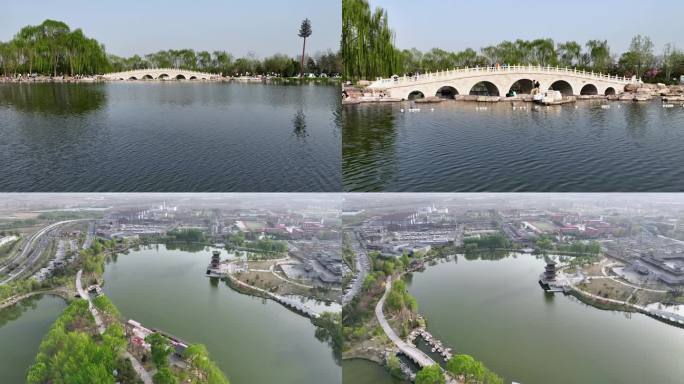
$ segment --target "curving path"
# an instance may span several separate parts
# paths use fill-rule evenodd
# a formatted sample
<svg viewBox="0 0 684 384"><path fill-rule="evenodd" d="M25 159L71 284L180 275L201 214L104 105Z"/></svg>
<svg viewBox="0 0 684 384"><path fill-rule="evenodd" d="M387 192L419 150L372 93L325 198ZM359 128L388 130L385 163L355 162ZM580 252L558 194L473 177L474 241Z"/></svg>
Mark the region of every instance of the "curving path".
<svg viewBox="0 0 684 384"><path fill-rule="evenodd" d="M357 244L352 243L352 248L356 256L355 261L357 273L352 282L352 284L348 291L344 295L342 299L343 304L349 303L361 291L364 282L370 270L370 260L358 234L355 233L355 240Z"/></svg>
<svg viewBox="0 0 684 384"><path fill-rule="evenodd" d="M382 297L378 302L375 308L375 313L377 318L385 333L401 352L407 356L422 368L428 366L437 364L436 362L418 348L409 344L404 341L396 334L387 321L383 311L385 300L391 289L391 276L388 275L385 286L385 291Z"/></svg>

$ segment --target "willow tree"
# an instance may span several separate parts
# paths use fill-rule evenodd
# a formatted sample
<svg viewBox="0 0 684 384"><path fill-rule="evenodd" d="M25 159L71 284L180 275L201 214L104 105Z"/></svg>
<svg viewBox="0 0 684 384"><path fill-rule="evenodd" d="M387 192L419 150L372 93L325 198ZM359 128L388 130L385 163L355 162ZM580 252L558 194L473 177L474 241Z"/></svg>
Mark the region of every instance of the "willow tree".
<svg viewBox="0 0 684 384"><path fill-rule="evenodd" d="M371 79L378 76L388 77L403 69L401 65L401 53L394 47L394 32L389 28L387 12L381 8L376 8L372 13L367 0L342 0L342 50L344 74L345 79Z"/></svg>
<svg viewBox="0 0 684 384"><path fill-rule="evenodd" d="M95 40L88 38L79 28L72 32L68 25L60 21L46 20L39 25L23 27L10 42L3 44L3 48L0 54L0 64L4 74L33 73L51 74L55 76L59 73L80 74L89 74L100 73L106 70L108 66L108 59L103 46Z"/></svg>

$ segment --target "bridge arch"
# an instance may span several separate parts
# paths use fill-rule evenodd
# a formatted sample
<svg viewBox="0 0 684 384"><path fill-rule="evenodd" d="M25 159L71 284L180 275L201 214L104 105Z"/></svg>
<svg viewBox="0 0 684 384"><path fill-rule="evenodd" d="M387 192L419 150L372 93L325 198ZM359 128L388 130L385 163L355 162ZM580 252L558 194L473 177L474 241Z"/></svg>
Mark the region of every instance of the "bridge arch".
<svg viewBox="0 0 684 384"><path fill-rule="evenodd" d="M182 74L177 74L175 77L176 80L186 80L186 77Z"/></svg>
<svg viewBox="0 0 684 384"><path fill-rule="evenodd" d="M604 94L607 96L611 96L616 94L616 90L612 87L608 87L605 91Z"/></svg>
<svg viewBox="0 0 684 384"><path fill-rule="evenodd" d="M534 83L532 79L523 78L515 81L508 87L508 94L514 91L518 94L531 94L534 87Z"/></svg>
<svg viewBox="0 0 684 384"><path fill-rule="evenodd" d="M471 87L469 93L470 95L487 96L500 96L501 94L498 87L494 83L487 81L480 81Z"/></svg>
<svg viewBox="0 0 684 384"><path fill-rule="evenodd" d="M423 92L418 90L413 90L415 91L410 92L407 97L408 100L412 100L423 99L425 96Z"/></svg>
<svg viewBox="0 0 684 384"><path fill-rule="evenodd" d="M560 91L563 96L573 96L574 92L572 86L567 81L563 80L557 80L550 85L548 89L553 90Z"/></svg>
<svg viewBox="0 0 684 384"><path fill-rule="evenodd" d="M130 80L137 80L139 79L135 76L131 76L127 79Z"/></svg>
<svg viewBox="0 0 684 384"><path fill-rule="evenodd" d="M157 79L165 79L169 78L169 75L165 73L164 73L157 75Z"/></svg>
<svg viewBox="0 0 684 384"><path fill-rule="evenodd" d="M144 80L150 80L154 79L152 75L149 74L145 74L142 78Z"/></svg>
<svg viewBox="0 0 684 384"><path fill-rule="evenodd" d="M197 80L197 77L193 75L193 76L190 77L189 80Z"/></svg>
<svg viewBox="0 0 684 384"><path fill-rule="evenodd" d="M598 91L597 87L593 84L589 83L589 84L584 85L580 91L580 95L598 95Z"/></svg>
<svg viewBox="0 0 684 384"><path fill-rule="evenodd" d="M443 99L454 99L456 95L460 95L459 94L458 90L454 87L450 86L441 86L437 91L435 95L435 96L440 98Z"/></svg>

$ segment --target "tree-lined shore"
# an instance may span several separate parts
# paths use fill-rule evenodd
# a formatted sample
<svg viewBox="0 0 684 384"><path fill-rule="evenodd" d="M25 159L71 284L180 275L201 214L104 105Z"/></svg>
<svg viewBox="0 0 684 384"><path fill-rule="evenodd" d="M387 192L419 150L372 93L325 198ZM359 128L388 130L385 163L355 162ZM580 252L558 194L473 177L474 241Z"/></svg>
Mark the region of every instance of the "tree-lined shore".
<svg viewBox="0 0 684 384"><path fill-rule="evenodd" d="M526 40L505 41L476 50L471 48L455 52L434 48L426 52L415 49L401 49L394 46L395 34L390 27L387 11L381 8L371 9L367 0L343 0L342 55L344 59L344 78L351 80L372 80L378 77L430 72L460 67L507 65L534 65L568 67L597 72L615 74L626 77L637 76L647 82L675 83L684 73L684 52L669 42L659 52L649 37L638 35L632 38L628 51L619 53L611 49L608 40L591 40L583 43L575 41L557 42L549 38Z"/></svg>
<svg viewBox="0 0 684 384"><path fill-rule="evenodd" d="M30 74L48 76L86 76L137 69L156 68L174 68L207 72L226 76L259 75L266 75L282 77L292 77L300 75L302 58L281 54L277 54L261 59L253 54L237 58L227 51L217 50L212 52L189 49L171 49L143 55L134 55L130 57L121 57L106 52L105 45L92 38L87 37L81 29L72 29L64 22L53 20L46 20L39 25L23 27L9 42L0 42L0 75L7 77ZM329 50L305 56L303 72L312 74L333 76L341 73L342 60L339 53Z"/></svg>

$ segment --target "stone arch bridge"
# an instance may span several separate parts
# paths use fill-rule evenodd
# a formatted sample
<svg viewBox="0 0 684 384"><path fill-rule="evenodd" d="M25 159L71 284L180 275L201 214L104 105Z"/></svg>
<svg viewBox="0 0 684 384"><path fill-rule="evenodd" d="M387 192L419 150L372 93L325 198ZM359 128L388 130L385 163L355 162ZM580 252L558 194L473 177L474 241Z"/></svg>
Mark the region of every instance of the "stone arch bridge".
<svg viewBox="0 0 684 384"><path fill-rule="evenodd" d="M209 79L220 77L219 75L215 74L179 69L165 68L153 68L151 69L141 69L122 72L111 73L103 75L104 78L108 80L191 80L211 80Z"/></svg>
<svg viewBox="0 0 684 384"><path fill-rule="evenodd" d="M500 67L487 67L465 68L429 73L410 77L406 76L402 77L395 76L387 79L378 79L370 85L369 89L386 93L389 97L408 100L418 98L435 96L445 98L453 98L458 95L470 95L505 96L514 89L518 94L528 94L532 91L534 82L538 82L542 91L551 89L560 91L564 96L583 95L615 95L623 92L625 85L642 82L634 77L628 78L595 73L566 68L534 66L502 66Z"/></svg>

